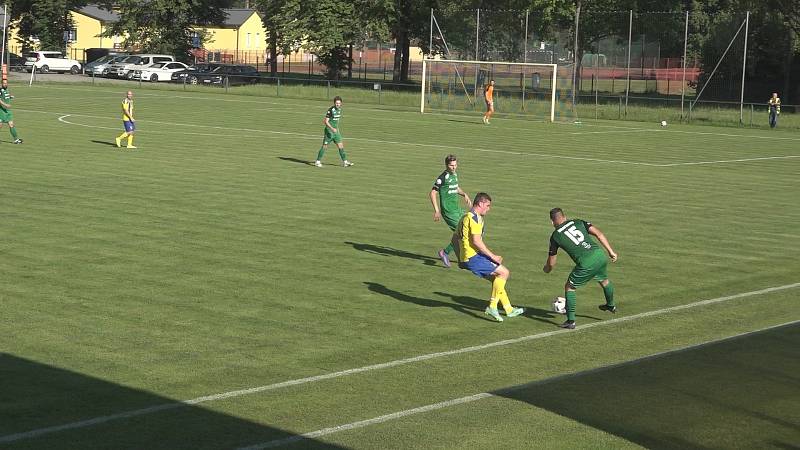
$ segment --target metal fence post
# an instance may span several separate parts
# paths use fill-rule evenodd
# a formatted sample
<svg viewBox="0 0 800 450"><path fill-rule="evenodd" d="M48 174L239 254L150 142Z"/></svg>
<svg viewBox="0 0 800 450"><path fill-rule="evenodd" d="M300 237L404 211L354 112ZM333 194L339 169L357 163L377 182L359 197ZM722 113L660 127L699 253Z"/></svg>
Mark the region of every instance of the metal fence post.
<svg viewBox="0 0 800 450"><path fill-rule="evenodd" d="M277 77L277 81L276 94L277 97L280 97L280 86L281 78L279 77Z"/></svg>
<svg viewBox="0 0 800 450"><path fill-rule="evenodd" d="M329 98L330 98L330 80L328 80L327 83L327 92L326 97Z"/></svg>

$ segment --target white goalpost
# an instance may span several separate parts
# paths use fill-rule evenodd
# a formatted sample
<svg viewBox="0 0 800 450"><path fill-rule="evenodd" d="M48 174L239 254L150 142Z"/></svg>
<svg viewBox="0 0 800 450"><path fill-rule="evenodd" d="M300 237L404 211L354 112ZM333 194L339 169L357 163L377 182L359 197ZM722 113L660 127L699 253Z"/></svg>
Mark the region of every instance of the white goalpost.
<svg viewBox="0 0 800 450"><path fill-rule="evenodd" d="M558 64L527 63L438 59L425 57L422 62L422 73L420 103L420 112L424 114L428 110L465 111L482 111L484 106L483 95L484 86L492 78L495 82L494 98L496 112L503 114L515 114L539 117L550 122L556 121L556 107L558 83Z"/></svg>

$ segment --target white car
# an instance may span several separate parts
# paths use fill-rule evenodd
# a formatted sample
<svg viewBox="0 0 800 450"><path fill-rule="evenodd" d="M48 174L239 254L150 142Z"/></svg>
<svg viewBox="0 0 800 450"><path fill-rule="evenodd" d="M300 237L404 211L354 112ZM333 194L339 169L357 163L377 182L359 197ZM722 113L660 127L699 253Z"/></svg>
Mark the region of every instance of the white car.
<svg viewBox="0 0 800 450"><path fill-rule="evenodd" d="M34 51L26 53L26 59L24 65L25 69L29 72L33 68L41 73L56 72L69 72L73 74L78 74L81 70L81 65L77 60L65 58L61 52L55 51Z"/></svg>
<svg viewBox="0 0 800 450"><path fill-rule="evenodd" d="M140 54L138 55L132 55L128 56L121 61L113 64L109 67L107 76L121 78L133 79L134 72L144 70L154 64L164 62L172 62L175 60L173 56L165 55Z"/></svg>
<svg viewBox="0 0 800 450"><path fill-rule="evenodd" d="M185 64L180 62L163 62L154 64L148 68L135 71L133 77L135 79L141 79L142 81L161 82L170 82L172 74L178 71L185 70L189 67Z"/></svg>

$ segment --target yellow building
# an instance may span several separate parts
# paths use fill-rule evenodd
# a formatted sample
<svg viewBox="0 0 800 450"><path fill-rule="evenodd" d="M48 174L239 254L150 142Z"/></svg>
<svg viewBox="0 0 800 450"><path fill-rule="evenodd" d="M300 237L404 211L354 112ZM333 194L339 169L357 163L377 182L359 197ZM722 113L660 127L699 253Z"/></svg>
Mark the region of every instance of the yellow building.
<svg viewBox="0 0 800 450"><path fill-rule="evenodd" d="M266 34L261 17L256 10L248 9L226 9L226 18L223 24L217 27L205 27L204 29L208 34L204 47L216 51L238 54L245 52L259 51L263 53L266 46Z"/></svg>
<svg viewBox="0 0 800 450"><path fill-rule="evenodd" d="M68 44L67 49L69 54L80 53L84 50L90 48L119 48L124 40L121 36L105 37L100 37L101 34L107 30L109 26L118 20L118 16L115 12L103 9L95 5L88 5L74 11L69 12L75 27L72 33L72 39Z"/></svg>
<svg viewBox="0 0 800 450"><path fill-rule="evenodd" d="M257 58L263 54L266 47L266 34L260 15L254 9L225 9L226 17L223 23L217 27L209 26L198 30L206 30L207 36L204 45L205 49L223 56L229 60L244 60ZM91 48L121 49L124 41L123 36L100 37L119 17L117 13L103 8L97 5L88 5L70 12L73 21L75 26L71 34L71 40L66 47L68 56L80 60L84 60L84 50Z"/></svg>

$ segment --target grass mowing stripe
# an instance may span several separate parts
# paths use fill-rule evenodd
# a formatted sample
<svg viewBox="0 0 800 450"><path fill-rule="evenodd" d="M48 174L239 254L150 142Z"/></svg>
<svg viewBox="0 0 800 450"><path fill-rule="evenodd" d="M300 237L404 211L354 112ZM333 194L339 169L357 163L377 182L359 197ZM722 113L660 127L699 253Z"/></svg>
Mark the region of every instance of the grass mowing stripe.
<svg viewBox="0 0 800 450"><path fill-rule="evenodd" d="M382 140L367 138L349 137L348 141L372 142L370 143L447 149L445 150L470 150L485 153L491 153L533 157L571 160L652 167L660 167L664 168L681 166L702 165L774 160L800 158L800 155L787 155L723 160L668 163L652 163L622 160L559 155L479 148L472 148L439 144L412 143L408 142ZM270 130L262 130L194 124L189 124L158 121L147 121L151 123L162 125L207 128L229 131L242 131L248 133L259 133L287 135L303 139L318 140L319 136L301 133ZM72 116L95 118L104 118L106 117L77 114L67 114L58 117L58 121L66 124L84 127L115 130L118 128L75 123L65 119ZM212 136L221 137L221 135L213 133L206 133L148 130L151 133L185 134L201 136ZM651 131L658 132L662 130L637 129L637 130L591 132L592 133L647 132ZM225 137L235 137L256 138L252 134L242 136L225 135ZM587 134L585 133L569 133L573 134ZM29 112L42 112L30 110Z"/></svg>
<svg viewBox="0 0 800 450"><path fill-rule="evenodd" d="M427 354L309 377L290 380L273 384L198 397L188 400L158 405L80 421L17 433L0 437L0 443L18 441L57 432L87 427L122 419L146 415L183 406L193 405L242 396L293 386L317 382L370 371L395 367L412 363L510 345L577 331L575 330L558 329L553 331L498 341L446 351ZM676 311L738 299L766 294L800 287L800 282L778 286L680 305L583 325L576 329L581 331L595 327L660 315Z"/></svg>
<svg viewBox="0 0 800 450"><path fill-rule="evenodd" d="M501 389L491 392L480 393L392 413L368 419L326 428L281 439L239 448L238 450L256 450L279 447L307 439L314 439L339 432L351 430L427 412L464 404L537 386L558 382L564 380L611 370L618 368L639 364L647 361L693 350L742 338L764 332L798 324L800 320L796 320L735 335L653 354L627 361L545 379Z"/></svg>

